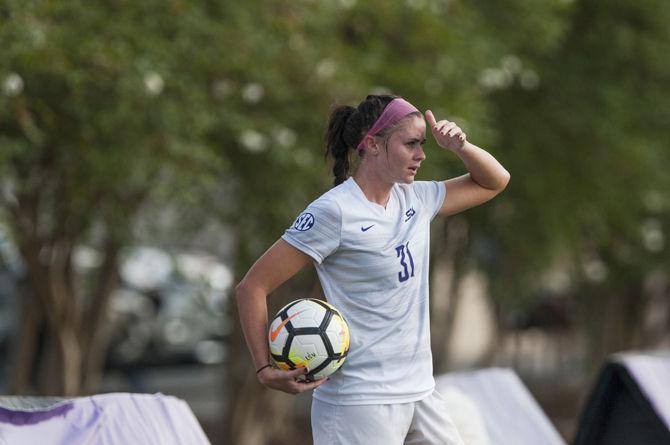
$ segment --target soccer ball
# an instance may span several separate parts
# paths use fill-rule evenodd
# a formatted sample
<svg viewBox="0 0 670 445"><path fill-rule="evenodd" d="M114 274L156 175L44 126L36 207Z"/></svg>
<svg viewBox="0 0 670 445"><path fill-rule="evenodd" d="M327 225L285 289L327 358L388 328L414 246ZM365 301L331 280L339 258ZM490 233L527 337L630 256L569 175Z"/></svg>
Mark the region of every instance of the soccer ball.
<svg viewBox="0 0 670 445"><path fill-rule="evenodd" d="M310 381L328 376L336 371L343 363L349 351L349 331L347 323L339 311L331 305L323 301L315 299L300 299L290 303L280 310L270 324L268 336L271 357L279 368L286 370L301 368L307 368L310 372L298 379Z"/></svg>

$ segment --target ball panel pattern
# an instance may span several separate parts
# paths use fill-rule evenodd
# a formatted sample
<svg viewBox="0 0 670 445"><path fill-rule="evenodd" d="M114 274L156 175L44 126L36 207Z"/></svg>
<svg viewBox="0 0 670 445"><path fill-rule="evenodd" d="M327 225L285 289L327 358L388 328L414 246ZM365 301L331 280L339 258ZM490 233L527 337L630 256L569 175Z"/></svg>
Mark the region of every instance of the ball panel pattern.
<svg viewBox="0 0 670 445"><path fill-rule="evenodd" d="M320 335L299 335L294 337L289 354L289 359L297 366L302 365L310 369L314 369L320 365L325 361L330 361L330 356L326 350L324 343Z"/></svg>
<svg viewBox="0 0 670 445"><path fill-rule="evenodd" d="M329 375L336 371L343 363L349 348L349 334L346 322L337 309L324 301L313 299L304 299L291 302L279 311L271 323L268 337L272 359L282 369L294 369L306 366L310 371L303 379L311 380L321 378Z"/></svg>
<svg viewBox="0 0 670 445"><path fill-rule="evenodd" d="M326 314L326 309L319 305L307 304L298 304L290 308L286 312L287 316L291 317L291 324L295 329L319 326L321 322Z"/></svg>
<svg viewBox="0 0 670 445"><path fill-rule="evenodd" d="M289 333L287 329L279 328L282 322L282 318L278 316L271 322L268 334L269 343L270 349L270 353L276 355L281 355L283 346L288 342Z"/></svg>
<svg viewBox="0 0 670 445"><path fill-rule="evenodd" d="M326 329L326 334L333 349L334 353L344 355L349 346L349 330L343 318L339 317L333 317Z"/></svg>

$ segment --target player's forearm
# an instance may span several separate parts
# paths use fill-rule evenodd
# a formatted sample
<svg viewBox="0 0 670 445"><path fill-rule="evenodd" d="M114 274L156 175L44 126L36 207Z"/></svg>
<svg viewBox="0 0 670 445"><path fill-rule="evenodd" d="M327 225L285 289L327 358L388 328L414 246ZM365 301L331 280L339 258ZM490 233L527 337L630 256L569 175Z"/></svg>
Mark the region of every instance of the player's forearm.
<svg viewBox="0 0 670 445"><path fill-rule="evenodd" d="M468 170L472 179L481 186L488 189L500 191L505 188L509 181L510 177L509 173L491 154L469 142L465 142L463 148L456 153L463 162Z"/></svg>
<svg viewBox="0 0 670 445"><path fill-rule="evenodd" d="M244 280L236 287L235 294L241 326L249 350L251 354L256 370L268 363L268 346L266 338L267 325L268 321L267 310L267 296L263 291L247 285Z"/></svg>

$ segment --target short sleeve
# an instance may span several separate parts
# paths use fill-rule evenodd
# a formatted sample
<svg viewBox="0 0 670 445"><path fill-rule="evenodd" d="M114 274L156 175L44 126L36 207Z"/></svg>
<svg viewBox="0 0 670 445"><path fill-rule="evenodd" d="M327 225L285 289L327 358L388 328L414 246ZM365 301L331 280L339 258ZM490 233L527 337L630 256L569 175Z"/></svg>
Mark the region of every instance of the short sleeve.
<svg viewBox="0 0 670 445"><path fill-rule="evenodd" d="M446 194L446 186L444 181L416 181L411 185L417 197L427 210L431 220L435 217L442 206L444 202Z"/></svg>
<svg viewBox="0 0 670 445"><path fill-rule="evenodd" d="M282 236L283 239L294 247L313 258L319 264L339 247L341 238L341 211L336 202L328 199L318 199L307 207L296 219L292 226L288 228Z"/></svg>

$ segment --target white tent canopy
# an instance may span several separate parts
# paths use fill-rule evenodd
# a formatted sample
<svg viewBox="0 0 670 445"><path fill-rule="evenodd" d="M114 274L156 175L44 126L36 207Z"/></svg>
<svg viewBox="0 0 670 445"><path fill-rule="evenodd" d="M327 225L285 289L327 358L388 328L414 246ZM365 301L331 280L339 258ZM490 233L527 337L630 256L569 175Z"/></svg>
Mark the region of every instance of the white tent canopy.
<svg viewBox="0 0 670 445"><path fill-rule="evenodd" d="M112 445L118 444L175 445L180 444L209 445L208 440L192 412L185 402L174 397L160 394L149 395L145 394L114 393L69 399L26 397L0 397L0 444L52 444L56 445L89 444Z"/></svg>
<svg viewBox="0 0 670 445"><path fill-rule="evenodd" d="M454 422L468 445L566 445L564 441L513 370L501 368L489 368L470 372L450 373L436 377L437 390L444 395L450 405Z"/></svg>

